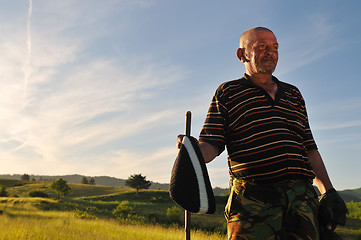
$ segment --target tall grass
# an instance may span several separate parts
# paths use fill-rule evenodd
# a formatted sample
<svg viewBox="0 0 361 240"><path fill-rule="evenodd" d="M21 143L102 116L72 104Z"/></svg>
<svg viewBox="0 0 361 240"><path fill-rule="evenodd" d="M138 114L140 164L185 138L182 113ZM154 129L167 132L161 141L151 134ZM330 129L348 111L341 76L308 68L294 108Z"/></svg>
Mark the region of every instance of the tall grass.
<svg viewBox="0 0 361 240"><path fill-rule="evenodd" d="M175 225L171 227L162 227L158 225L134 224L128 224L127 221L121 221L113 219L95 218L79 215L79 211L44 210L39 208L39 204L48 203L45 205L52 204L61 206L67 202L60 203L56 200L51 199L33 198L0 198L0 210L2 210L2 214L0 214L0 240L16 240L20 239L31 240L40 240L44 239L59 240L106 240L110 239L119 240L180 240L184 239L184 230ZM199 231L191 231L192 240L210 239L208 240L219 240L226 238L218 234L209 234Z"/></svg>
<svg viewBox="0 0 361 240"><path fill-rule="evenodd" d="M22 215L18 216L14 213L0 215L0 240L16 240L20 239L35 240L49 239L56 240L74 240L78 239L87 240L106 240L110 239L131 240L184 240L184 230L177 228L166 228L158 226L140 225L132 225L122 224L113 220L93 220L77 219L69 213L49 212L44 215L39 213L31 217ZM225 239L225 236L221 236L217 234L206 234L202 232L192 232L191 235L192 240L202 240L200 239L218 240Z"/></svg>

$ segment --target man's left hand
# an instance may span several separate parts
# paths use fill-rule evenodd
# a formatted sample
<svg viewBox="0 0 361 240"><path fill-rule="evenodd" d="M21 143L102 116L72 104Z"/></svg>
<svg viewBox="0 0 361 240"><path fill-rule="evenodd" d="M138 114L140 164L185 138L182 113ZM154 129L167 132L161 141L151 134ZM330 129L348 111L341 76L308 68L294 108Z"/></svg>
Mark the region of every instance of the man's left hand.
<svg viewBox="0 0 361 240"><path fill-rule="evenodd" d="M322 235L328 235L327 232L332 231L336 228L337 225L341 225L344 226L346 222L346 214L349 213L345 203L343 200L333 187L320 197L319 214L319 223L321 239L327 239L322 237Z"/></svg>

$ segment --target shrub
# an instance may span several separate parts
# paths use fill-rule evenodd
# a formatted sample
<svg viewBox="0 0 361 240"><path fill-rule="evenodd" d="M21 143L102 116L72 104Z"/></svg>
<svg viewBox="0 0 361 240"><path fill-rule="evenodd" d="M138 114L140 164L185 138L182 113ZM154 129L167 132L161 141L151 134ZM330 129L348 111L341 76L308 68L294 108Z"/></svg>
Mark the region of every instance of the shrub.
<svg viewBox="0 0 361 240"><path fill-rule="evenodd" d="M158 197L151 197L151 200L149 200L153 203L157 203L162 201L162 197L160 196Z"/></svg>
<svg viewBox="0 0 361 240"><path fill-rule="evenodd" d="M135 214L135 212L134 208L130 206L129 201L125 201L127 200L120 202L116 209L113 212L114 215L120 218L129 218L127 217Z"/></svg>
<svg viewBox="0 0 361 240"><path fill-rule="evenodd" d="M78 209L78 211L77 209L74 213L74 216L81 219L97 219L96 217L91 215L91 214L86 211L83 211Z"/></svg>
<svg viewBox="0 0 361 240"><path fill-rule="evenodd" d="M5 187L1 185L0 186L0 197L7 197L8 195L8 194Z"/></svg>
<svg viewBox="0 0 361 240"><path fill-rule="evenodd" d="M172 222L180 222L180 218L181 218L182 211L179 207L175 206L171 207L173 208L168 208L167 211L167 215L168 219Z"/></svg>
<svg viewBox="0 0 361 240"><path fill-rule="evenodd" d="M148 221L151 222L158 222L159 220L159 215L155 213L148 213L146 216Z"/></svg>
<svg viewBox="0 0 361 240"><path fill-rule="evenodd" d="M125 219L124 220L125 223L130 224L135 224L140 225L145 223L146 221L144 216L140 216L136 215L137 214L131 215L129 214L127 218Z"/></svg>
<svg viewBox="0 0 361 240"><path fill-rule="evenodd" d="M346 204L349 211L348 217L357 219L361 219L361 202L357 202L351 201L352 202L347 202Z"/></svg>
<svg viewBox="0 0 361 240"><path fill-rule="evenodd" d="M36 197L47 198L49 197L47 193L43 191L39 190L35 190L31 191L27 194L31 197Z"/></svg>

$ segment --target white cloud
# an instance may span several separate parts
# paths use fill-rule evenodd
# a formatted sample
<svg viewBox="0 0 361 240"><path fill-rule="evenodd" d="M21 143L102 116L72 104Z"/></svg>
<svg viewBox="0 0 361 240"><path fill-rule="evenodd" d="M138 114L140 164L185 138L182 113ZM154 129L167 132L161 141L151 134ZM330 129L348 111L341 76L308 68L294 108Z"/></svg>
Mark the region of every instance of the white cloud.
<svg viewBox="0 0 361 240"><path fill-rule="evenodd" d="M31 53L30 57L31 75L25 79L24 64L28 52L26 44L27 40L26 29L16 23L8 35L1 37L0 48L3 54L1 65L2 90L0 90L1 123L0 128L0 154L6 163L1 170L11 172L17 169L32 172L66 173L84 169L86 162L82 158L91 156L93 152L95 157L107 156L112 158L112 153L116 149L107 149L100 153L102 146L112 141L133 136L154 127L161 127L172 123L174 110L162 109L158 107L156 112L150 107L143 107L165 103L164 97L158 97L159 92L163 92L171 84L182 79L184 72L179 68L163 62L154 63L126 56L117 60L105 55L91 55L92 42L102 35L105 30L86 32L89 23L98 23L108 13L109 7L118 2L113 2L105 7L96 8L93 4L91 14L85 9L79 10L72 1L65 1L56 5L34 3L31 24ZM154 149L155 153L151 152L145 158L151 160L168 154L161 150ZM95 169L100 169L103 163L93 158ZM79 29L86 28L82 34L74 33L73 28ZM130 153L125 157L131 157L133 153L126 149ZM124 166L126 160L122 160L120 166ZM68 160L77 160L73 164ZM26 79L27 87L23 88ZM109 170L104 169L104 175ZM141 0L138 4L143 5Z"/></svg>
<svg viewBox="0 0 361 240"><path fill-rule="evenodd" d="M308 108L309 114L311 117L311 121L312 129L317 130L333 130L338 129L359 127L361 126L361 122L359 119L359 114L361 111L361 99L358 97L351 97L353 96L341 99L337 98L333 99L330 99L326 102L322 102L314 104Z"/></svg>
<svg viewBox="0 0 361 240"><path fill-rule="evenodd" d="M295 32L288 32L286 36L282 36L282 39L279 39L280 43L280 58L277 70L277 75L282 76L298 69L319 59L340 48L340 43L335 43L334 41L330 41L335 35L337 27L324 13L318 13L316 14L311 14L304 20L306 23L297 28L291 29Z"/></svg>
<svg viewBox="0 0 361 240"><path fill-rule="evenodd" d="M333 122L329 123L315 124L313 125L313 129L316 130L332 130L339 129L356 127L360 127L361 125L361 120L354 120L355 121L336 122L338 123Z"/></svg>

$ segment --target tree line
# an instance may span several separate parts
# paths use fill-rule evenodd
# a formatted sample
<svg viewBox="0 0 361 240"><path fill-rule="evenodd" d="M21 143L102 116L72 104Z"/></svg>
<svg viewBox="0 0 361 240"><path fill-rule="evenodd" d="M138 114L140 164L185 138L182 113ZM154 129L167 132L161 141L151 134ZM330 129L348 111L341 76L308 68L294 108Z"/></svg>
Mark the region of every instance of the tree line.
<svg viewBox="0 0 361 240"><path fill-rule="evenodd" d="M136 194L138 194L139 190L143 189L147 189L151 186L151 182L146 180L146 176L142 176L141 174L134 174L127 178L126 183L125 181L126 186L136 189ZM67 183L67 181L62 178L59 178L56 180L51 181L49 188L53 189L57 194L59 199L68 195L72 192L71 188ZM86 177L84 177L80 180L82 184L86 184L95 185L95 179L91 177L89 181ZM7 196L7 192L5 187L4 186L0 186L0 197L5 197ZM30 177L28 174L24 174L20 177L22 181L30 181ZM46 196L41 192L37 190L36 192L32 192L31 194L35 196L42 197ZM34 177L31 181L35 181Z"/></svg>
<svg viewBox="0 0 361 240"><path fill-rule="evenodd" d="M81 180L80 183L83 184L95 185L96 183L95 184L95 180L92 176L88 181L88 178L84 176ZM37 180L33 177L34 178L30 179L30 175L25 173L25 174L22 175L21 178L22 181L35 181ZM43 181L42 177L40 177L39 181ZM46 181L48 181L47 179Z"/></svg>

